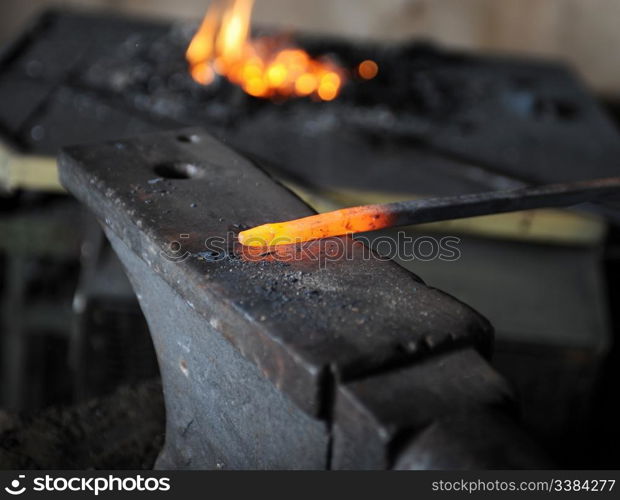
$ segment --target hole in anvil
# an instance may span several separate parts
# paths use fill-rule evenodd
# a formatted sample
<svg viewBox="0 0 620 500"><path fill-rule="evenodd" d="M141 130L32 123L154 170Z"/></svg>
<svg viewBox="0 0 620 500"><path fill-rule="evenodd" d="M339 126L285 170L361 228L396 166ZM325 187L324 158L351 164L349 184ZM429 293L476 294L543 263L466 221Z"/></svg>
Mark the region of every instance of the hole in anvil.
<svg viewBox="0 0 620 500"><path fill-rule="evenodd" d="M555 100L555 107L556 113L558 117L564 120L571 120L576 118L579 112L576 105L568 101L562 100Z"/></svg>
<svg viewBox="0 0 620 500"><path fill-rule="evenodd" d="M191 134L187 135L184 134L182 135L177 136L177 140L181 142L188 143L197 143L201 140L199 135L195 134Z"/></svg>
<svg viewBox="0 0 620 500"><path fill-rule="evenodd" d="M551 116L561 121L570 121L575 119L579 116L579 111L576 105L569 101L560 99L553 99L547 100L541 99L537 99L535 103L534 112L537 117Z"/></svg>
<svg viewBox="0 0 620 500"><path fill-rule="evenodd" d="M159 176L168 179L187 179L199 177L203 172L202 168L194 164L190 163L177 162L175 163L165 163L157 165L154 168L155 173Z"/></svg>

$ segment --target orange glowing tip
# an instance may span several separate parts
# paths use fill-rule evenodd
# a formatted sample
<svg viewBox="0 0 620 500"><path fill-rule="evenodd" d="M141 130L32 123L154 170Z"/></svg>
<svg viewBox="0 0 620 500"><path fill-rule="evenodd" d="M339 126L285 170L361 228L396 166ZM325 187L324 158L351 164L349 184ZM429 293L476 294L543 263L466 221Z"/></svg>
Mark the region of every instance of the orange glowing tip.
<svg viewBox="0 0 620 500"><path fill-rule="evenodd" d="M502 191L495 191L483 193L352 207L284 222L270 223L258 226L239 233L238 237L241 244L253 247L269 247L375 230L391 227L423 223L540 208L569 206L620 193L620 177L611 178Z"/></svg>
<svg viewBox="0 0 620 500"><path fill-rule="evenodd" d="M246 246L263 247L295 243L341 235L375 230L392 226L394 221L390 214L384 211L382 205L369 205L338 210L331 212L307 217L286 222L264 224L245 231L240 232L238 237L241 244Z"/></svg>

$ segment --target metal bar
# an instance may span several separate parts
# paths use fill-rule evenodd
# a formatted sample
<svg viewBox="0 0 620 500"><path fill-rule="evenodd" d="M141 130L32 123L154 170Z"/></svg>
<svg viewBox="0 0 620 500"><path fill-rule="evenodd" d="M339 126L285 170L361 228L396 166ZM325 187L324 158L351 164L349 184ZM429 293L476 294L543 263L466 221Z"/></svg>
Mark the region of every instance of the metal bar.
<svg viewBox="0 0 620 500"><path fill-rule="evenodd" d="M410 225L431 222L534 209L570 206L586 202L593 202L609 196L620 193L620 178L610 178L542 186L455 196L389 203L382 206L386 212L393 214L396 218L396 225Z"/></svg>
<svg viewBox="0 0 620 500"><path fill-rule="evenodd" d="M282 245L401 226L518 211L536 208L545 208L572 205L587 201L593 201L620 192L620 177L505 191L496 191L474 194L358 206L287 221L263 224L241 232L238 239L244 245L257 247Z"/></svg>

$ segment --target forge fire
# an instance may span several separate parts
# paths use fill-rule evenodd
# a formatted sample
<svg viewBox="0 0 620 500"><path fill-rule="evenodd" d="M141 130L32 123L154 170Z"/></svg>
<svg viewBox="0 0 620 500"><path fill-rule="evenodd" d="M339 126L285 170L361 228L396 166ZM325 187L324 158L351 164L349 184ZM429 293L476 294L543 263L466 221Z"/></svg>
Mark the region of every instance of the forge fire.
<svg viewBox="0 0 620 500"><path fill-rule="evenodd" d="M193 80L205 85L211 84L217 74L240 86L248 94L257 97L271 97L310 96L318 100L331 101L337 97L346 78L346 71L327 57L312 58L305 50L295 47L286 35L251 37L251 16L254 0L220 0L213 3L188 47L186 54ZM377 75L379 68L373 60L363 60L356 70L361 79L372 79Z"/></svg>

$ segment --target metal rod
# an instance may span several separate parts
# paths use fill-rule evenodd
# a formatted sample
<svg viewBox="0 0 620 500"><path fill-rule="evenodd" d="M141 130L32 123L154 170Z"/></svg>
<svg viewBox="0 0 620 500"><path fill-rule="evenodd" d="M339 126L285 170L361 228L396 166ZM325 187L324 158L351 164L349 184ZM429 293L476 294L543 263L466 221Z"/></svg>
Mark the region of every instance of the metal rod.
<svg viewBox="0 0 620 500"><path fill-rule="evenodd" d="M383 205L386 211L396 216L395 226L409 225L432 222L534 209L570 206L586 202L596 201L608 196L620 193L620 177L610 178L576 182L480 193L390 203Z"/></svg>
<svg viewBox="0 0 620 500"><path fill-rule="evenodd" d="M334 236L370 231L392 227L410 225L532 209L569 206L585 202L595 201L607 196L620 193L620 177L610 178L492 192L369 205L347 208L294 220L264 224L239 233L239 241L244 245L262 247L295 243Z"/></svg>

